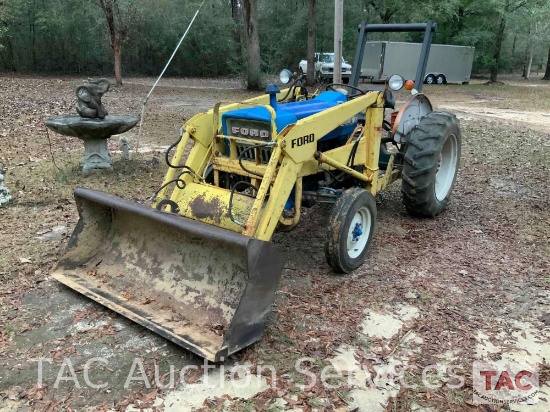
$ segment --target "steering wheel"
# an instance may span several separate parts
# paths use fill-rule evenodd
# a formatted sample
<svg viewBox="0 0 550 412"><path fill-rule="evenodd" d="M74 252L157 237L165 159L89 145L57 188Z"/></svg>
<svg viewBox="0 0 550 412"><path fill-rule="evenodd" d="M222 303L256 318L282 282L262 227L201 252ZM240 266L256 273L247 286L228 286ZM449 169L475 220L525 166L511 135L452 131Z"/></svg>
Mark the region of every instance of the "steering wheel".
<svg viewBox="0 0 550 412"><path fill-rule="evenodd" d="M359 94L356 94L351 96L347 96L348 100L350 100L366 94L366 91L363 90L359 88L348 84L333 83L326 85L326 90L329 91L338 91L334 88L336 87L340 87L347 88L347 89L359 92Z"/></svg>

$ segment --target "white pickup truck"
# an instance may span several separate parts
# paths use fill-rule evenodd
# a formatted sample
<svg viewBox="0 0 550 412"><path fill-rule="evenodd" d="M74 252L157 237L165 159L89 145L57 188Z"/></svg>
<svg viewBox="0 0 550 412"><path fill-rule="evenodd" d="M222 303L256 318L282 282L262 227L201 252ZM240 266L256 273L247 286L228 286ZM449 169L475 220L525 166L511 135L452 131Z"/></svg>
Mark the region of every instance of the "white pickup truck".
<svg viewBox="0 0 550 412"><path fill-rule="evenodd" d="M315 81L321 81L327 79L332 82L334 67L334 53L315 53L315 66L314 77ZM349 64L342 58L342 82L346 84L348 83L351 76L352 66ZM301 60L299 64L299 74L302 75L307 73L307 60Z"/></svg>

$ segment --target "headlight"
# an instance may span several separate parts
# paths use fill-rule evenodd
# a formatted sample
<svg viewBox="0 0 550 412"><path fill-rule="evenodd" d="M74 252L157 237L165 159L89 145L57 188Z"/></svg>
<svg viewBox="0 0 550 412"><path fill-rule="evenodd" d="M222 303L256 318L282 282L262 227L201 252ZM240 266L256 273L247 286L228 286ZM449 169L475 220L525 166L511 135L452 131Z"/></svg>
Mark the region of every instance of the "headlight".
<svg viewBox="0 0 550 412"><path fill-rule="evenodd" d="M281 71L279 76L281 83L285 84L289 83L292 78L292 73L290 70L286 69L285 69Z"/></svg>
<svg viewBox="0 0 550 412"><path fill-rule="evenodd" d="M397 91L404 87L404 78L397 74L395 74L391 76L390 77L388 81L388 85L391 90Z"/></svg>

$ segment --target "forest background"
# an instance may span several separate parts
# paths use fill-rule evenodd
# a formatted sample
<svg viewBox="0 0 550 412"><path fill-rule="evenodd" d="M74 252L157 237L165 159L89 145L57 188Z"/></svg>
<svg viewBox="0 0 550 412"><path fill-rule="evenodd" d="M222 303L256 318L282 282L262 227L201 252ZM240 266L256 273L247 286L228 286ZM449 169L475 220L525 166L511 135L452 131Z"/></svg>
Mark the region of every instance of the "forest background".
<svg viewBox="0 0 550 412"><path fill-rule="evenodd" d="M148 0L0 0L0 71L30 72L35 73L102 75L113 73L118 63L117 81L122 82L122 75L156 75L160 73L198 7L200 1ZM360 22L365 19L372 23L394 23L435 21L439 27L433 43L472 46L476 47L473 74L491 74L491 80L496 81L498 73L521 72L525 78L537 75L550 79L550 2L543 0L406 0L345 0L343 54L346 61L353 62ZM315 51L325 52L333 50L334 22L334 0L207 0L167 73L172 76L194 76L205 77L239 75L246 79L251 66L246 64L254 50L247 46L247 35L256 31L259 44L259 63L261 73L276 73L283 68L297 69L299 61L307 57L308 21L315 21L314 39ZM370 40L421 41L421 34L383 34L370 36Z"/></svg>

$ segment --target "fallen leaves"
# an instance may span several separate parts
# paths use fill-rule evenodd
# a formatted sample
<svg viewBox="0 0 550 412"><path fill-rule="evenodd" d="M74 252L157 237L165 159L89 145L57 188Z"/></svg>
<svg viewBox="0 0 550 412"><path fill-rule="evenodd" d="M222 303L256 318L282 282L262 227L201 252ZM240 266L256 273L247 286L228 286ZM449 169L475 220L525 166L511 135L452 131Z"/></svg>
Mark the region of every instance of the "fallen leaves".
<svg viewBox="0 0 550 412"><path fill-rule="evenodd" d="M407 299L416 299L418 296L414 293L410 291L408 292L403 296Z"/></svg>
<svg viewBox="0 0 550 412"><path fill-rule="evenodd" d="M47 391L47 387L41 387L37 384L34 384L28 391L23 394L22 398L25 398L35 400L40 400L44 399L44 397Z"/></svg>
<svg viewBox="0 0 550 412"><path fill-rule="evenodd" d="M539 318L539 320L545 324L546 326L550 326L550 312L549 312L542 314Z"/></svg>
<svg viewBox="0 0 550 412"><path fill-rule="evenodd" d="M134 297L135 296L131 293L127 291L125 291L120 294L120 295L123 299L128 301L133 299Z"/></svg>
<svg viewBox="0 0 550 412"><path fill-rule="evenodd" d="M148 305L156 300L157 299L149 298L151 297L146 297L139 303L142 305Z"/></svg>
<svg viewBox="0 0 550 412"><path fill-rule="evenodd" d="M73 319L72 323L73 325L79 323L80 321L87 320L87 321L92 320L98 319L104 315L104 311L100 310L97 306L91 305L89 307L83 310L75 310Z"/></svg>
<svg viewBox="0 0 550 412"><path fill-rule="evenodd" d="M208 328L219 336L223 336L225 333L226 328L224 325L220 324L207 324L206 327Z"/></svg>

